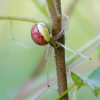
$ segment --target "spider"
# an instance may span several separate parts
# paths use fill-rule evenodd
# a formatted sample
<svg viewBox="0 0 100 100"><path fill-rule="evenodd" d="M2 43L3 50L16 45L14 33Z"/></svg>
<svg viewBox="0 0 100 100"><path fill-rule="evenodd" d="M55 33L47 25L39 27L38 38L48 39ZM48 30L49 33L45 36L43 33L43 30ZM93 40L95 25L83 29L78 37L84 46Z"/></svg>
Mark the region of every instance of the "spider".
<svg viewBox="0 0 100 100"><path fill-rule="evenodd" d="M68 22L66 24L63 20L62 23L62 29L57 35L53 36L52 37L51 27L49 30L48 27L43 23L38 23L33 26L31 30L31 37L32 39L37 45L29 47L19 42L15 39L14 39L12 31L12 19L11 22L11 35L12 41L28 49L31 49L37 47L38 45L43 46L48 44L47 52L46 53L46 57L45 57L47 61L46 67L47 79L47 86L50 87L49 82L49 78L47 68L48 70L48 65L50 58L50 52L49 54L50 46L52 46L54 48L59 48L60 46L63 47L63 48L75 53L80 55L80 56L89 60L90 60L92 59L84 55L77 51L73 50L59 42L56 40L59 38L66 33L64 32L67 31L69 27L69 17L63 13L64 17L66 17L66 18Z"/></svg>

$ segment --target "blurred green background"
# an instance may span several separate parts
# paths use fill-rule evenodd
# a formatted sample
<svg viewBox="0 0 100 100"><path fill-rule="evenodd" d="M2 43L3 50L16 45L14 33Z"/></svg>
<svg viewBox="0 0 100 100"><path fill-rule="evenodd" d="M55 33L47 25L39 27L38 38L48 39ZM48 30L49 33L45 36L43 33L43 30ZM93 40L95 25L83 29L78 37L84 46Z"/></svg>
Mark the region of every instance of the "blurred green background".
<svg viewBox="0 0 100 100"><path fill-rule="evenodd" d="M44 66L45 60L45 54L47 46L42 47L42 46L30 50L22 47L13 42L12 41L10 35L10 21L6 20L0 20L0 100L35 100L33 98L44 88L47 86L46 81L45 63ZM69 29L66 34L66 45L76 50L88 43L89 41L93 39L99 34L100 34L100 0L77 0L77 2L70 16L70 22ZM35 2L34 3L35 0L0 0L0 15L24 16L31 17L49 22L49 20L44 13L40 10ZM34 25L34 23L19 21L13 21L13 27L12 25L13 32L15 39L22 43L27 45L30 46L35 45L31 38L30 34L32 26ZM80 62L77 66L74 66L73 70L87 77L94 69L100 65L100 61L99 57L100 49L95 49L88 57L92 57L92 61L85 60L85 59ZM96 98L89 88L85 87L83 87L79 92L78 99L76 100L100 100L100 94ZM44 92L36 100L55 100L58 96L58 95L57 91L54 91L50 89L46 89L48 90ZM54 55L52 52L52 56L49 65L49 73L50 79L56 77L56 69L54 59ZM62 6L62 11L66 13L67 15L66 11L69 6L74 0L61 0ZM36 0L39 5L43 8L45 9L45 0ZM71 52L66 50L66 61L73 53ZM69 86L73 83L68 73L68 82ZM71 90L69 94L70 100L72 100L73 93L74 89L72 90ZM57 89L57 83L52 86Z"/></svg>

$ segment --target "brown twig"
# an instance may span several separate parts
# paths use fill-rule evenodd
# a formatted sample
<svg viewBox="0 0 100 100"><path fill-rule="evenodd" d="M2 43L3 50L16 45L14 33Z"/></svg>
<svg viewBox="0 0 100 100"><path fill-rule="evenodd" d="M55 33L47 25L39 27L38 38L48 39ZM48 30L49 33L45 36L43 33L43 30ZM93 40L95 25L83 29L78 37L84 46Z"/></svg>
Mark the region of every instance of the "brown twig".
<svg viewBox="0 0 100 100"><path fill-rule="evenodd" d="M58 86L59 90L58 88L59 92L59 96L61 94L66 90L67 90L67 81L66 77L65 62L65 52L64 48L60 47L59 48L55 48L55 58L56 64L57 74ZM52 33L53 35L54 36L60 32L61 30L61 24L62 20L61 15L61 5L60 0L46 0L47 5L51 19L51 22L53 29ZM64 44L65 42L64 36L63 36L61 37L56 41L62 42L60 43ZM60 100L68 100L68 94L67 94Z"/></svg>

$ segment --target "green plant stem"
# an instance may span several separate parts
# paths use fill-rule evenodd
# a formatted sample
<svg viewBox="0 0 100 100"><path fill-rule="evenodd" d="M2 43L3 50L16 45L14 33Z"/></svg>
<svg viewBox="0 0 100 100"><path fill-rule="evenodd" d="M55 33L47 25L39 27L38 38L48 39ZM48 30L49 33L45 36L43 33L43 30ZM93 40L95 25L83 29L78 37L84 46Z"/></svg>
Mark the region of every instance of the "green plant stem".
<svg viewBox="0 0 100 100"><path fill-rule="evenodd" d="M77 100L77 97L78 89L77 87L73 95L73 100Z"/></svg>
<svg viewBox="0 0 100 100"><path fill-rule="evenodd" d="M12 16L0 15L0 20L13 20L24 21L28 22L37 23L42 22L48 26L50 25L46 22L41 20L39 20L35 19L31 17L27 17L17 16Z"/></svg>
<svg viewBox="0 0 100 100"><path fill-rule="evenodd" d="M59 96L56 100L59 100L65 95L75 86L77 86L75 85L79 82L77 82L75 83L67 89L64 93ZM75 97L76 97L76 91L75 93ZM77 99L73 99L75 100Z"/></svg>

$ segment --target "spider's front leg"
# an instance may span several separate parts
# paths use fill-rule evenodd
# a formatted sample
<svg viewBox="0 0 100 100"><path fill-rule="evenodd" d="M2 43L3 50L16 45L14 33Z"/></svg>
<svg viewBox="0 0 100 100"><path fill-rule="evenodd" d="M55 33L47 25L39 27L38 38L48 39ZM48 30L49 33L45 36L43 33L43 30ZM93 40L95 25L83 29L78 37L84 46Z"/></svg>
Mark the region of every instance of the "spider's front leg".
<svg viewBox="0 0 100 100"><path fill-rule="evenodd" d="M73 50L70 48L66 46L59 42L56 42L57 44L66 49L74 53L78 54L82 57L86 59L90 60L92 59L88 57L77 51Z"/></svg>
<svg viewBox="0 0 100 100"><path fill-rule="evenodd" d="M11 34L12 41L28 49L32 49L38 47L38 45L35 45L30 47L23 44L19 42L15 39L14 38L12 30L12 20L10 20L10 26L11 30L10 28L11 32L10 34Z"/></svg>
<svg viewBox="0 0 100 100"><path fill-rule="evenodd" d="M63 20L62 24L64 24L61 31L56 35L52 38L56 41L56 43L58 46L59 47L60 46L70 51L80 55L82 57L86 59L90 60L92 59L88 57L77 51L73 50L70 48L57 41L56 40L60 38L61 36L65 34L65 31L67 31L69 27L69 17L63 13L63 15L67 18L67 22L66 24Z"/></svg>
<svg viewBox="0 0 100 100"><path fill-rule="evenodd" d="M67 22L66 22L62 20L62 29L58 34L53 37L54 40L56 40L60 38L61 36L65 34L65 31L66 33L69 27L69 22L70 20L68 16L63 13L62 13L67 20Z"/></svg>

